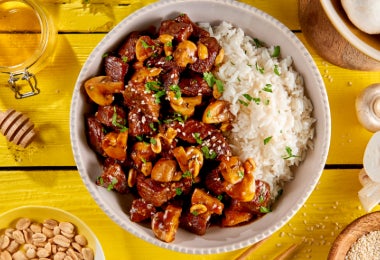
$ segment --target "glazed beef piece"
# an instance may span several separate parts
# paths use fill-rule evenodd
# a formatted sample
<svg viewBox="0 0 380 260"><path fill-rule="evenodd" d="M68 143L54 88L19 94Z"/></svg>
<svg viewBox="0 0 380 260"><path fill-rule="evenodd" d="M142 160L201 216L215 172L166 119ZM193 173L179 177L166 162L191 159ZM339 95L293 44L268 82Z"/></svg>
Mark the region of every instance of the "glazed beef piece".
<svg viewBox="0 0 380 260"><path fill-rule="evenodd" d="M221 49L221 47L218 42L214 37L203 37L199 39L199 43L201 43L207 47L208 53L208 57L205 59L197 59L197 61L189 66L190 69L196 72L201 73L207 72L211 70L215 63L215 60L218 54Z"/></svg>
<svg viewBox="0 0 380 260"><path fill-rule="evenodd" d="M103 171L100 177L97 178L96 184L103 187L107 188L109 190L114 190L120 193L126 193L128 192L128 188L127 179L125 174L121 165L115 161L107 160L109 161L106 160L103 166Z"/></svg>
<svg viewBox="0 0 380 260"><path fill-rule="evenodd" d="M193 28L191 24L178 21L174 20L166 20L162 22L161 21L161 25L159 29L159 33L160 35L167 34L173 36L176 42L181 42L188 39L191 35L193 31Z"/></svg>
<svg viewBox="0 0 380 260"><path fill-rule="evenodd" d="M194 233L198 235L203 235L206 233L207 229L210 225L210 221L211 215L209 214L204 214L196 215L188 211L187 212L183 212L180 219L180 227L181 227L187 230L192 233Z"/></svg>
<svg viewBox="0 0 380 260"><path fill-rule="evenodd" d="M191 24L193 29L192 37L193 36L197 38L206 37L210 36L210 33L204 29L195 24L190 18L187 14L181 14L174 19L175 21L184 23Z"/></svg>
<svg viewBox="0 0 380 260"><path fill-rule="evenodd" d="M130 211L130 216L132 221L135 222L141 222L151 218L157 211L155 207L151 204L146 202L144 199L140 198L133 200L132 205Z"/></svg>
<svg viewBox="0 0 380 260"><path fill-rule="evenodd" d="M207 189L210 191L215 195L222 195L225 191L225 184L222 182L224 181L219 169L218 168L214 168L216 169L213 169L207 173L206 172L205 182L204 182Z"/></svg>
<svg viewBox="0 0 380 260"><path fill-rule="evenodd" d="M128 108L133 109L141 110L141 113L152 116L153 121L157 122L160 114L160 104L156 102L155 94L153 91L147 92L144 84L140 83L132 83L130 82L123 93L124 103Z"/></svg>
<svg viewBox="0 0 380 260"><path fill-rule="evenodd" d="M263 208L267 208L266 209L270 208L270 189L269 185L265 182L260 180L256 180L255 183L256 187L256 191L255 196L253 200L248 202L243 202L235 200L232 200L229 209L235 211L245 212L249 212L255 214L262 214L263 212L262 213Z"/></svg>
<svg viewBox="0 0 380 260"><path fill-rule="evenodd" d="M224 156L232 156L232 151L230 146L220 130L215 126L210 124L206 124L200 121L194 119L190 119L183 123L177 121L171 122L170 127L174 128L178 132L177 137L182 140L191 144L199 144L206 157L206 159L213 159L220 160ZM201 144L198 143L201 139Z"/></svg>
<svg viewBox="0 0 380 260"><path fill-rule="evenodd" d="M150 178L146 178L140 173L137 178L137 182L136 184L139 195L147 202L152 204L157 207L161 206L165 203L172 199L178 194L178 190L181 190L182 193L188 193L190 188L192 184L192 180L189 178L183 178L179 181L167 182L159 182L155 181Z"/></svg>
<svg viewBox="0 0 380 260"><path fill-rule="evenodd" d="M136 55L136 50L135 48L137 41L142 34L142 32L134 31L129 34L124 42L120 48L119 47L118 53L120 56L121 57L125 59L129 62L135 59Z"/></svg>
<svg viewBox="0 0 380 260"><path fill-rule="evenodd" d="M120 81L124 82L125 76L127 75L129 67L129 64L122 59L122 58L114 56L108 56L104 58L104 63L105 71L106 75L111 77L113 81Z"/></svg>
<svg viewBox="0 0 380 260"><path fill-rule="evenodd" d="M95 152L100 155L105 156L104 149L103 151L102 145L102 141L104 138L105 134L103 130L104 129L102 124L97 120L95 116L90 116L86 117L86 127L88 143Z"/></svg>
<svg viewBox="0 0 380 260"><path fill-rule="evenodd" d="M126 125L126 117L127 115L123 108L117 105L112 106L112 105L108 106L99 106L97 111L96 114L96 119L102 124L106 126L115 130L117 130Z"/></svg>
<svg viewBox="0 0 380 260"><path fill-rule="evenodd" d="M190 73L181 78L178 84L181 90L181 93L186 96L195 96L199 95L206 96L211 96L213 91L206 81L203 77L203 75L199 73Z"/></svg>
<svg viewBox="0 0 380 260"><path fill-rule="evenodd" d="M129 134L134 137L146 135L152 136L154 134L154 130L152 126L154 123L153 117L148 114L144 114L141 110L137 108L134 108L130 110L128 114L128 118Z"/></svg>

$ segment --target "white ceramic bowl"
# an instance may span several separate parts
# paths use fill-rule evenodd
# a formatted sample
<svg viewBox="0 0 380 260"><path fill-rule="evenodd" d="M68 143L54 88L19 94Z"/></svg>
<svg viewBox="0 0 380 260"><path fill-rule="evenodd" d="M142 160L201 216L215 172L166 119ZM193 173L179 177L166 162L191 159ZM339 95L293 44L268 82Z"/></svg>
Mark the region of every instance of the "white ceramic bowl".
<svg viewBox="0 0 380 260"><path fill-rule="evenodd" d="M95 256L94 260L104 260L105 258L102 248L97 238L90 228L80 219L74 215L64 210L52 207L42 206L25 206L21 207L15 208L0 214L0 232L10 227L14 228L17 221L21 218L28 218L36 222L41 223L47 219L54 219L60 222L68 222L72 223L76 227L77 233L85 236L88 242L88 246L94 251Z"/></svg>
<svg viewBox="0 0 380 260"><path fill-rule="evenodd" d="M106 36L93 51L83 67L78 78L73 95L71 109L71 119L70 123L72 146L78 169L85 184L95 200L105 213L124 229L141 238L158 246L185 253L206 254L226 252L242 248L266 238L279 229L298 211L312 192L322 173L327 156L330 140L330 117L328 100L322 78L312 58L306 48L291 31L282 24L267 14L252 7L236 1L220 0L171 0L161 1L141 9L127 17L110 32ZM296 69L303 75L307 89L306 93L312 101L314 108L313 116L317 118L314 145L314 150L309 152L305 161L296 171L296 176L294 180L286 185L283 195L273 208L273 212L254 222L240 227L228 228L211 227L204 236L198 236L182 230L177 231L175 242L165 243L155 238L150 228L131 222L122 201L123 197L96 186L95 181L102 171L94 152L89 147L86 141L85 124L84 115L89 108L81 89L85 80L100 73L102 57L103 53L113 50L120 44L122 39L131 31L142 29L151 24L157 24L164 19L171 18L185 11L194 22L206 22L217 23L224 19L242 28L246 34L251 35L269 44L280 44L282 55L289 55L293 57Z"/></svg>

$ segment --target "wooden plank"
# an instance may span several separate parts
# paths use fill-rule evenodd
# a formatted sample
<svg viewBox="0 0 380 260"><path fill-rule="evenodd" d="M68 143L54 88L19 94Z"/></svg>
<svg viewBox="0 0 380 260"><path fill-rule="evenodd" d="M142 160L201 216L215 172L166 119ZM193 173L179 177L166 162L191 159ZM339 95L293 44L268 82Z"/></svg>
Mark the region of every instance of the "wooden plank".
<svg viewBox="0 0 380 260"><path fill-rule="evenodd" d="M243 250L210 256L186 255L159 248L137 238L123 230L104 214L102 210L97 206L84 186L77 171L1 171L0 176L0 213L16 207L28 205L43 205L57 207L71 212L86 222L98 237L105 251L106 259L133 259L137 256L147 259L160 255L165 256L165 259L208 259L213 260L232 259L240 255ZM342 229L354 219L365 214L357 198L357 192L361 187L357 178L358 170L325 170L318 185L306 203L296 215L278 231L273 234L249 259L272 259L293 243L301 245L294 255L294 259L326 259L330 247L336 237ZM339 183L339 189L337 189L336 183ZM373 210L380 210L379 206Z"/></svg>
<svg viewBox="0 0 380 260"><path fill-rule="evenodd" d="M156 2L155 0L133 1L117 1L113 0L107 1L69 1L71 2L45 0L43 3L49 13L54 19L57 29L61 32L107 32L130 14L148 4ZM276 4L272 1L258 0L244 0L243 2L259 9L271 15L283 23L292 30L299 30L297 0L285 1L276 1ZM283 10L287 10L285 13Z"/></svg>

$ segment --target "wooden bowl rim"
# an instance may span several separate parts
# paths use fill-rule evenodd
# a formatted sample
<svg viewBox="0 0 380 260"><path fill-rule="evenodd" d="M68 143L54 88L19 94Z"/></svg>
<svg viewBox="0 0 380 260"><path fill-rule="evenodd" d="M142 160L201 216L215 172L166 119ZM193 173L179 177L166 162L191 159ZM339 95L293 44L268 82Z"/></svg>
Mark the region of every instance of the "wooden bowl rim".
<svg viewBox="0 0 380 260"><path fill-rule="evenodd" d="M368 233L372 231L380 231L380 211L374 211L376 212L369 213L358 218L352 222L347 226L342 231L337 237L334 242L330 250L328 258L330 260L344 259L351 247L353 243L355 243L359 238Z"/></svg>

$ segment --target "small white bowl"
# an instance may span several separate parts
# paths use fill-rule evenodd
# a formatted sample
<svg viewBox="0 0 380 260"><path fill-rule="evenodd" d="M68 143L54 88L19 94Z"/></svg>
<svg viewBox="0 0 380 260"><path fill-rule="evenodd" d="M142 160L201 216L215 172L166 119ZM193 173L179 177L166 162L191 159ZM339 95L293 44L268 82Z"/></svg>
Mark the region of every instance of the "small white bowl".
<svg viewBox="0 0 380 260"><path fill-rule="evenodd" d="M16 222L21 218L28 218L41 224L45 219L53 219L60 222L69 222L73 224L76 228L78 234L85 236L88 242L88 246L94 251L95 260L104 260L105 258L102 248L96 236L86 224L80 219L74 215L64 210L52 207L42 206L25 206L21 207L15 208L0 214L0 230L4 230L7 228L15 228Z"/></svg>
<svg viewBox="0 0 380 260"><path fill-rule="evenodd" d="M336 29L348 42L354 46L363 53L372 58L380 62L380 35L374 35L368 34L360 30L354 26L347 16L341 4L340 0L320 0L322 6L325 12L329 19Z"/></svg>
<svg viewBox="0 0 380 260"><path fill-rule="evenodd" d="M318 182L324 167L330 143L331 125L328 99L322 78L310 54L298 38L284 25L269 15L255 8L237 1L225 0L168 0L155 3L139 10L127 17L110 32L105 37L98 45L91 54L84 65L77 80L72 99L70 120L71 140L75 160L82 179L94 199L107 215L123 228L136 236L156 245L165 248L185 253L202 254L215 254L239 249L259 241L271 235L289 221L305 202ZM186 13L194 22L201 22L220 23L223 19L243 29L245 33L271 45L280 45L282 56L292 56L296 68L304 77L307 94L314 106L313 117L317 119L315 126L314 150L308 152L306 160L297 168L295 179L287 184L281 197L274 207L273 211L258 220L243 226L228 228L211 227L202 237L180 229L177 233L175 241L171 243L165 243L157 239L149 227L131 222L126 205L126 197L95 185L96 178L102 173L102 168L95 154L87 144L86 137L84 116L90 109L82 89L84 81L93 76L100 74L103 54L116 49L126 35L135 30L142 30L153 24L158 25L164 19L172 18L181 13Z"/></svg>

